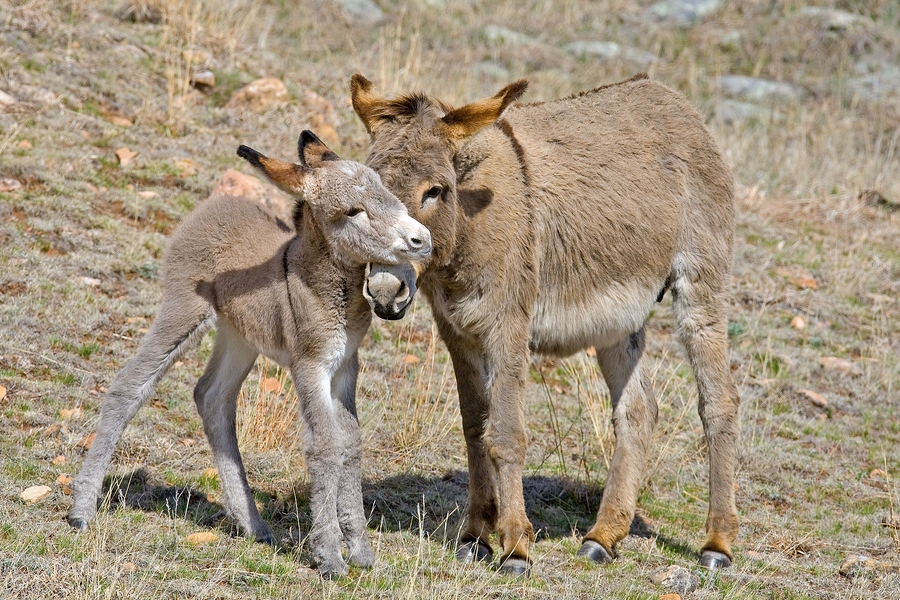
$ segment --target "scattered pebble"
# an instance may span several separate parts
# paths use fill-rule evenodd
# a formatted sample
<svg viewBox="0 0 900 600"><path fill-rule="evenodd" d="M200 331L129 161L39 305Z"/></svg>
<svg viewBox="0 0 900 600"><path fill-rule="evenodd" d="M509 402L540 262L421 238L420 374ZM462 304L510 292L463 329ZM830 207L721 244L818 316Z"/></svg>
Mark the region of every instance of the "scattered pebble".
<svg viewBox="0 0 900 600"><path fill-rule="evenodd" d="M208 532L198 532L188 535L185 539L186 543L193 546L198 546L212 543L218 540L218 536L216 534L206 531Z"/></svg>
<svg viewBox="0 0 900 600"><path fill-rule="evenodd" d="M160 196L157 192L150 190L147 190L138 192L137 193L138 196L145 199L150 199Z"/></svg>
<svg viewBox="0 0 900 600"><path fill-rule="evenodd" d="M81 439L76 445L81 448L88 450L91 446L96 436L96 432L92 432Z"/></svg>
<svg viewBox="0 0 900 600"><path fill-rule="evenodd" d="M806 389L802 389L798 391L807 397L811 403L818 407L822 408L826 408L829 404L827 400L820 394L814 391Z"/></svg>
<svg viewBox="0 0 900 600"><path fill-rule="evenodd" d="M132 163L139 153L131 151L126 147L121 147L114 152L121 166L126 166Z"/></svg>
<svg viewBox="0 0 900 600"><path fill-rule="evenodd" d="M699 587L700 581L699 577L687 569L677 565L672 565L667 568L657 572L650 576L650 580L654 583L661 586L666 589L677 594L687 594L693 591Z"/></svg>
<svg viewBox="0 0 900 600"><path fill-rule="evenodd" d="M848 375L854 377L861 375L862 371L859 367L849 360L836 357L824 357L819 360L823 368L830 371L837 371Z"/></svg>
<svg viewBox="0 0 900 600"><path fill-rule="evenodd" d="M420 358L412 354L406 354L403 359L403 362L408 365L412 365L417 364L421 362Z"/></svg>
<svg viewBox="0 0 900 600"><path fill-rule="evenodd" d="M262 78L254 81L238 90L227 103L226 108L233 111L247 111L255 113L263 113L273 110L283 108L289 103L290 99L289 93L284 83L276 78Z"/></svg>
<svg viewBox="0 0 900 600"><path fill-rule="evenodd" d="M190 83L195 87L202 90L206 89L210 89L214 87L216 83L214 73L207 69L208 70L203 70L196 73L191 77Z"/></svg>
<svg viewBox="0 0 900 600"><path fill-rule="evenodd" d="M122 564L122 569L125 571L130 572L134 572L137 570L137 566L133 562L127 561Z"/></svg>
<svg viewBox="0 0 900 600"><path fill-rule="evenodd" d="M851 555L840 564L839 573L843 576L849 578L880 573L900 573L900 565L894 564L887 561L878 560L864 555Z"/></svg>
<svg viewBox="0 0 900 600"><path fill-rule="evenodd" d="M281 391L283 386L277 377L269 377L263 379L259 384L260 390L266 392L272 392L272 393Z"/></svg>
<svg viewBox="0 0 900 600"><path fill-rule="evenodd" d="M9 192L18 190L22 188L22 184L18 180L10 178L4 178L0 180L0 192Z"/></svg>
<svg viewBox="0 0 900 600"><path fill-rule="evenodd" d="M36 486L31 486L20 493L20 498L27 504L33 504L46 498L52 493L52 489L48 486L44 485L38 485Z"/></svg>
<svg viewBox="0 0 900 600"><path fill-rule="evenodd" d="M793 317L790 323L791 327L798 330L804 330L807 325L807 321L801 316L798 315Z"/></svg>
<svg viewBox="0 0 900 600"><path fill-rule="evenodd" d="M77 407L73 409L64 409L60 410L60 418L64 420L78 420L82 418L83 414L81 407Z"/></svg>
<svg viewBox="0 0 900 600"><path fill-rule="evenodd" d="M84 276L76 278L76 281L81 284L93 287L99 286L101 284L101 280L91 277Z"/></svg>
<svg viewBox="0 0 900 600"><path fill-rule="evenodd" d="M26 139L22 139L18 144L18 148L26 150L32 150L33 146L31 142L30 141Z"/></svg>

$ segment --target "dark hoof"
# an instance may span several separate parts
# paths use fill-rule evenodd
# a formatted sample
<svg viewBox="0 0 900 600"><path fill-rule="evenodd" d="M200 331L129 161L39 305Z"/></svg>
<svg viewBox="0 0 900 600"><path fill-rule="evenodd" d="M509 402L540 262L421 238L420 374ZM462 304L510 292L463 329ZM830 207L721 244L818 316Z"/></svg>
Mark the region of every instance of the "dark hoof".
<svg viewBox="0 0 900 600"><path fill-rule="evenodd" d="M727 568L731 566L731 559L726 554L719 552L710 550L706 550L701 553L700 561L700 565L709 569L714 570L714 569Z"/></svg>
<svg viewBox="0 0 900 600"><path fill-rule="evenodd" d="M509 557L498 566L499 572L509 575L526 577L530 576L531 565L529 561L525 559L513 557Z"/></svg>
<svg viewBox="0 0 900 600"><path fill-rule="evenodd" d="M477 539L459 543L456 554L457 560L464 562L491 561L493 554L491 548L481 540Z"/></svg>
<svg viewBox="0 0 900 600"><path fill-rule="evenodd" d="M275 546L275 542L274 538L271 533L266 533L256 537L255 540L258 544L259 543L271 546Z"/></svg>
<svg viewBox="0 0 900 600"><path fill-rule="evenodd" d="M591 540L585 540L576 555L586 557L599 564L607 564L613 562L614 556L609 552L598 542Z"/></svg>
<svg viewBox="0 0 900 600"><path fill-rule="evenodd" d="M87 520L79 517L68 517L67 521L73 528L80 532L85 532L89 529L89 525Z"/></svg>

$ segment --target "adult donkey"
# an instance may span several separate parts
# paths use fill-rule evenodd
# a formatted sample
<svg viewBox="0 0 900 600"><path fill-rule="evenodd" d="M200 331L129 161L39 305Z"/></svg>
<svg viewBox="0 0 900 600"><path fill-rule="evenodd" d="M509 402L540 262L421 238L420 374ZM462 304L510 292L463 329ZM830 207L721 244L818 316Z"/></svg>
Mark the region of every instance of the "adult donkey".
<svg viewBox="0 0 900 600"><path fill-rule="evenodd" d="M242 383L260 352L291 370L305 427L304 445L311 482L312 529L309 537L313 558L322 576L345 575L348 567L341 555L341 542L347 542L349 563L368 567L375 560L367 538L360 483L361 443L356 410L357 349L371 322L371 310L362 294L367 262L392 263L427 257L431 247L429 231L411 217L396 197L383 187L376 173L362 164L341 160L308 130L299 140L299 165L270 158L242 145L237 152L297 200L292 228L257 203L241 197L222 197L207 201L189 216L172 237L165 264L165 295L153 324L136 354L117 375L103 403L97 434L75 483L75 498L67 520L82 531L94 517L104 475L123 430L172 364L215 326L217 334L211 358L193 393L222 483L227 510L247 535L270 543L271 532L257 511L238 448L235 425L236 400Z"/></svg>
<svg viewBox="0 0 900 600"><path fill-rule="evenodd" d="M657 413L645 356L645 320L666 289L672 290L675 319L699 386L699 407L710 455L710 505L700 563L712 568L730 565L738 525L733 486L739 399L727 358L727 303L733 232L733 177L699 116L682 96L643 75L565 99L528 105L511 105L525 90L527 81L514 82L492 97L456 108L417 92L390 100L377 95L370 81L357 74L351 80L353 106L372 137L367 164L432 233L432 257L418 265L420 287L428 299L440 334L449 349L457 379L470 476L467 519L456 554L460 560L490 560L489 534L499 530L502 571L527 572L534 533L525 511L522 482L527 437L522 397L531 351L564 356L593 345L611 395L616 445L598 515L578 553L603 564L615 558L615 544L628 534Z"/></svg>

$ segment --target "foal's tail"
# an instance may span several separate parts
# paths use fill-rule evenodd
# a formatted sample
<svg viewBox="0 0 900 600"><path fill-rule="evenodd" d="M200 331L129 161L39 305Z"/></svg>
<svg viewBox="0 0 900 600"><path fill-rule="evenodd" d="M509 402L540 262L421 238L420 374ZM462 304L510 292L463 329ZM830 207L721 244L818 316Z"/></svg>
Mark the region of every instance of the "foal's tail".
<svg viewBox="0 0 900 600"><path fill-rule="evenodd" d="M209 303L199 302L194 307L174 306L172 302L164 302L137 353L116 376L101 407L101 418L83 466L74 483L75 495L73 506L68 517L71 525L83 531L96 513L96 501L102 487L103 478L117 444L127 424L154 390L159 381L174 363L189 350L197 346L205 333L215 326L217 316Z"/></svg>

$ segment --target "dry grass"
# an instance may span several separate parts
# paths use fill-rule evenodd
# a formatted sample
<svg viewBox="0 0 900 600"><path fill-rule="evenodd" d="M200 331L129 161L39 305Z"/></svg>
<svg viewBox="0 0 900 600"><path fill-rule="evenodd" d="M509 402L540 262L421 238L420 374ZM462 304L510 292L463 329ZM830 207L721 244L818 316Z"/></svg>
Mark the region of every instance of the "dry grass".
<svg viewBox="0 0 900 600"><path fill-rule="evenodd" d="M900 417L900 211L900 104L897 90L876 97L862 78L890 72L900 61L900 11L892 0L823 0L817 5L866 15L871 21L842 32L800 12L806 2L728 1L715 17L685 29L646 19L647 2L606 0L379 3L387 15L380 25L359 25L333 2L119 0L98 2L0 1L0 88L21 102L0 116L0 180L14 178L22 188L0 194L0 387L0 535L0 597L18 598L549 597L657 598L662 592L647 575L673 562L697 570L704 582L693 598L891 598L900 594L898 575L878 572L848 580L836 572L851 553L900 564L900 529L889 526L900 511ZM221 494L190 392L211 353L210 340L176 366L123 435L95 528L77 535L62 521L71 500L56 478L77 470L105 388L142 338L161 296L159 273L167 236L189 210L207 196L225 168L240 168L233 149L242 142L289 156L301 129L325 122L336 129L341 155L362 160L368 139L347 101L349 75L362 71L387 93L423 88L455 103L484 97L520 76L532 81L526 101L546 100L622 79L643 67L631 61L573 57L562 48L577 39L613 41L658 55L650 75L685 93L705 117L739 180L731 333L733 372L743 397L738 499L742 525L734 568L713 577L694 568L706 511L707 464L693 378L673 334L669 299L658 305L646 335L661 414L636 520L615 564L601 568L575 559L580 536L592 523L612 453L611 407L595 361L584 353L564 360L534 358L526 399L530 439L524 483L528 512L539 534L534 578L520 582L452 560L452 545L466 500L466 461L451 363L423 303L401 322L375 322L362 350L358 402L364 442L364 496L378 563L339 582L322 582L309 567L303 536L311 522L294 399L287 375L261 360L243 389L239 417L241 447L258 504L281 542L274 550L236 537L221 512ZM727 126L715 116L724 98L715 78L725 73L757 76L801 86L799 100L769 104L770 115ZM232 115L224 106L235 89L260 76L282 77L293 95L289 107L263 115ZM214 70L218 85L208 93L192 89L189 76L199 67ZM54 493L40 504L26 505L17 498L22 488L50 484ZM488 25L506 26L527 40L490 39ZM139 153L133 164L122 168L112 153L123 145ZM217 540L195 547L184 540L194 532L213 532ZM132 128L111 122L117 114L134 122Z"/></svg>

